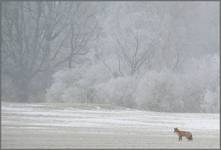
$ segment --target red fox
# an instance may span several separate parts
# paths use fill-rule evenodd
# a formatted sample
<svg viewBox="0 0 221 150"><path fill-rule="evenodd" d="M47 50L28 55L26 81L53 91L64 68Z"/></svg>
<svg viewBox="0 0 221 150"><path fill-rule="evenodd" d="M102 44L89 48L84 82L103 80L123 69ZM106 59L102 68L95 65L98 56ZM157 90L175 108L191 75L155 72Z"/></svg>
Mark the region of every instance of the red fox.
<svg viewBox="0 0 221 150"><path fill-rule="evenodd" d="M180 142L182 140L182 136L184 136L189 140L193 140L192 133L187 131L182 131L177 128L174 128L174 132L178 135L179 139Z"/></svg>

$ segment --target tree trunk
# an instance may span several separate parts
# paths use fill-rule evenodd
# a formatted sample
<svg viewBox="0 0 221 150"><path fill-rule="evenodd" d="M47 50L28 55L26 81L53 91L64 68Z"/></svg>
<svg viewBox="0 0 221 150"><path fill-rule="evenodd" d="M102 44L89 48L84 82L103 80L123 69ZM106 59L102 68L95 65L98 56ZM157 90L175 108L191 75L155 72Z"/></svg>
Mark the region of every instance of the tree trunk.
<svg viewBox="0 0 221 150"><path fill-rule="evenodd" d="M70 68L71 70L72 66L72 57L70 57L70 59L68 61L68 68Z"/></svg>
<svg viewBox="0 0 221 150"><path fill-rule="evenodd" d="M30 90L31 92L30 88L31 88L30 84L30 80L28 79L24 79L26 78L18 79L18 77L14 83L16 88L16 95L15 95L17 100L15 101L20 102L29 102L30 94Z"/></svg>

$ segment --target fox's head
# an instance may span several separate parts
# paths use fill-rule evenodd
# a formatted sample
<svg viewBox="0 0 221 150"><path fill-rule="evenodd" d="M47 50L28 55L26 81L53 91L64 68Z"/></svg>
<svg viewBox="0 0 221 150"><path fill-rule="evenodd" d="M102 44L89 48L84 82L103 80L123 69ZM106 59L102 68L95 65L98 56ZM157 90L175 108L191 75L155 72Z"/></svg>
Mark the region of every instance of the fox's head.
<svg viewBox="0 0 221 150"><path fill-rule="evenodd" d="M178 128L174 128L174 132L177 132L178 130Z"/></svg>

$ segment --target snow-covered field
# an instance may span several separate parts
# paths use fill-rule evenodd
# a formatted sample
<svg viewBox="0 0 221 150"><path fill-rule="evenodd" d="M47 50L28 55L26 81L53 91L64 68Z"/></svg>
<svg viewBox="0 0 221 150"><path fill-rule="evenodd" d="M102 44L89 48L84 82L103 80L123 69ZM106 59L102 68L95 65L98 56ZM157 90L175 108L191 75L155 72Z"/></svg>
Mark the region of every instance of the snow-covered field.
<svg viewBox="0 0 221 150"><path fill-rule="evenodd" d="M2 148L219 148L220 144L219 140L220 138L219 134L220 130L219 125L219 114L179 113L169 113L151 112L120 108L113 109L109 109L98 106L89 107L84 107L76 105L48 104L29 104L7 103L2 103L1 111L2 123L1 129L2 131ZM187 141L184 137L182 142L179 142L177 136L172 130L176 127L193 132L193 141Z"/></svg>

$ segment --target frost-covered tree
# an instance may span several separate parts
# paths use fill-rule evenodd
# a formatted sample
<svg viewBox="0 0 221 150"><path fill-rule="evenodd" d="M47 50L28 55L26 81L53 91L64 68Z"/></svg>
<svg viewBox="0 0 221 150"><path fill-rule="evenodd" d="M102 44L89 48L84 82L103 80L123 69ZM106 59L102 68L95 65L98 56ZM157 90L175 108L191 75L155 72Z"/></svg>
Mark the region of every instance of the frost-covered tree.
<svg viewBox="0 0 221 150"><path fill-rule="evenodd" d="M64 64L68 62L70 68L72 65L72 60L78 60L73 56L80 55L84 55L88 50L87 45L94 35L95 25L91 26L96 21L93 16L97 9L93 10L92 6L87 8L91 4L87 3L82 4L77 2L69 3L71 2L53 2L3 2L2 5L2 42L2 72L4 84L3 82L3 90L12 92L7 96L14 95L14 98L4 97L5 100L13 99L17 101L24 102L30 101L31 97L36 97L35 92L40 91L44 94L44 89L49 86L51 80L51 76L59 67L61 68ZM79 11L78 10L83 8L83 10Z"/></svg>
<svg viewBox="0 0 221 150"><path fill-rule="evenodd" d="M207 56L200 59L192 59L186 67L183 73L178 73L170 70L154 71L148 71L141 79L138 84L138 87L136 93L136 102L140 108L157 111L167 111L171 112L175 111L180 112L196 112L207 111L214 112L220 109L217 104L218 100L218 91L219 87L218 82L218 56Z"/></svg>
<svg viewBox="0 0 221 150"><path fill-rule="evenodd" d="M51 59L52 61L57 51L55 46L52 50L53 42L61 42L56 40L62 32L65 26L64 20L66 16L63 14L58 14L66 9L64 5L62 5L58 2L3 2L2 4L3 8L2 13L2 59L2 70L4 81L10 80L9 81L12 85L13 89L6 89L12 91L13 90L16 97L16 101L22 101L27 102L32 94L33 81L38 74L45 71L50 71Z"/></svg>
<svg viewBox="0 0 221 150"><path fill-rule="evenodd" d="M72 69L60 71L59 74L70 74L67 76L54 76L54 82L48 90L47 95L48 99L53 101L53 95L62 101L84 102L95 103L109 103L114 105L118 105L156 111L181 112L214 112L219 109L216 105L217 92L219 88L218 81L219 76L218 71L219 66L218 49L218 26L217 17L218 8L216 3L211 3L201 2L197 3L185 2L144 2L140 3L128 2L109 2L98 4L104 8L104 12L96 17L101 30L100 34L95 41L90 44L92 50L84 56L89 60L88 64L82 67L85 62L75 65ZM75 81L71 79L77 75L81 74L79 79ZM205 10L211 11L208 14ZM61 83L62 88L58 88Z"/></svg>

